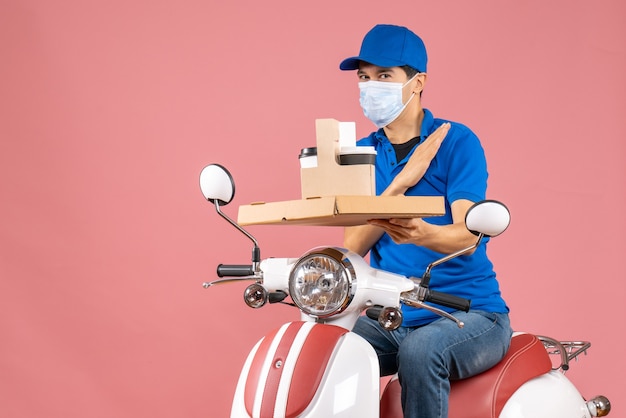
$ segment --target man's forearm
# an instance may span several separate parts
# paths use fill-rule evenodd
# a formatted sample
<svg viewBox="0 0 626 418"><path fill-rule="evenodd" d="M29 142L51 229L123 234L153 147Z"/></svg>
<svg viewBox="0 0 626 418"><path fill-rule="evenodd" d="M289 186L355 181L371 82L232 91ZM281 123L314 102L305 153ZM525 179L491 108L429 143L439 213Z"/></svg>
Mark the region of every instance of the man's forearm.
<svg viewBox="0 0 626 418"><path fill-rule="evenodd" d="M376 242L380 239L384 232L382 229L375 226L367 225L364 225L345 228L344 237L344 247L362 256L365 256Z"/></svg>

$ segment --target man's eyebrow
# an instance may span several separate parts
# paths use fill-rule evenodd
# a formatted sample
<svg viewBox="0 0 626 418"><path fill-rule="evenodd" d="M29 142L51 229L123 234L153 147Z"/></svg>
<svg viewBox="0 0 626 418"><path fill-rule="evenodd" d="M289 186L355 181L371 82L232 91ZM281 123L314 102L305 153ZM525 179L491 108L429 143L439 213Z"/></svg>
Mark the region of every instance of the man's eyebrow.
<svg viewBox="0 0 626 418"><path fill-rule="evenodd" d="M393 73L394 71L393 67L379 67L376 71L377 74L388 72L389 72ZM357 73L361 74L367 72L363 69L358 69Z"/></svg>

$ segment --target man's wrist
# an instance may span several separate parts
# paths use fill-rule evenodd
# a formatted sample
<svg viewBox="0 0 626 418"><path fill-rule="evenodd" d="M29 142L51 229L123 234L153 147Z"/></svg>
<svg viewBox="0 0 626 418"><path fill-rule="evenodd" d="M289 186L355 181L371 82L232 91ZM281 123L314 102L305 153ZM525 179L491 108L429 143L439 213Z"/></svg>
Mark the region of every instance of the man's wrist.
<svg viewBox="0 0 626 418"><path fill-rule="evenodd" d="M408 189L407 187L398 186L394 184L394 182L393 181L381 195L384 196L397 196L404 195Z"/></svg>

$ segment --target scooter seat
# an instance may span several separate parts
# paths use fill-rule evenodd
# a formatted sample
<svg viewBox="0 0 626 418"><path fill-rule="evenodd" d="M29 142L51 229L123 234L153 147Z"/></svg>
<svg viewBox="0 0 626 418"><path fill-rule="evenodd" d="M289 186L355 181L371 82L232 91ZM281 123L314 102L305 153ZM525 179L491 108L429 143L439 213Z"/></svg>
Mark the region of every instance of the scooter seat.
<svg viewBox="0 0 626 418"><path fill-rule="evenodd" d="M550 371L552 367L550 358L541 341L535 335L524 333L513 335L509 349L502 361L492 368L480 374L470 378L451 382L451 389L449 401L449 417L478 418L497 418L512 394L527 381ZM381 399L380 418L403 418L400 398L401 388L397 378L393 378L386 386Z"/></svg>

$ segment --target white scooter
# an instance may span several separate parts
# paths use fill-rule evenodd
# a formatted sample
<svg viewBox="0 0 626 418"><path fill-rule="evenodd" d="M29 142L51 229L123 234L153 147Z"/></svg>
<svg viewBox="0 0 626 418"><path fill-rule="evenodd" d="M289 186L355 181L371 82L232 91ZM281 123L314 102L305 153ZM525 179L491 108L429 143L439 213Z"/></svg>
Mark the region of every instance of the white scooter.
<svg viewBox="0 0 626 418"><path fill-rule="evenodd" d="M473 246L433 262L421 278L411 278L371 268L359 255L341 248L331 247L314 248L299 258L269 258L261 261L258 243L248 232L221 211L220 207L229 203L234 196L234 183L231 175L223 166L213 164L204 168L200 177L201 189L206 199L213 203L218 214L251 239L254 245L252 263L248 265L218 265L218 277L230 277L203 284L206 288L224 283L245 280L254 281L244 291L244 301L249 307L258 308L268 303L283 303L288 296L301 312L301 321L287 323L270 332L255 345L244 364L237 386L230 417L304 417L327 418L402 417L399 382L393 377L381 396L378 360L373 348L362 338L350 331L363 311L376 318L383 327L392 331L402 324L401 304L427 309L455 322L462 328L463 322L433 305L445 306L467 311L471 303L465 299L431 290L429 286L431 271L436 266L475 248L483 238L497 236L507 228L510 220L509 210L496 200L476 203L467 213L466 225L478 238ZM571 361L589 348L589 342L564 342L526 333L514 333L508 353L498 365L480 375L452 383L449 408L449 418L585 418L607 416L610 411L610 401L602 395L586 400L564 374ZM554 368L550 353L561 357L560 364Z"/></svg>

